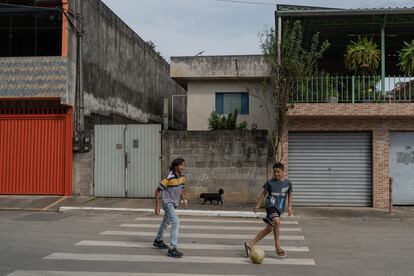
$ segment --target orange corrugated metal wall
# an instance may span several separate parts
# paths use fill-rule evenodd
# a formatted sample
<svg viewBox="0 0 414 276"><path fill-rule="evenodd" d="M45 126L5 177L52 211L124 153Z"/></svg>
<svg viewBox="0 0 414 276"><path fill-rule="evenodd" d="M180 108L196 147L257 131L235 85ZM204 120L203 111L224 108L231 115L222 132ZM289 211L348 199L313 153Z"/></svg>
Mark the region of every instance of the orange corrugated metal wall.
<svg viewBox="0 0 414 276"><path fill-rule="evenodd" d="M72 189L72 116L71 108L64 114L25 114L21 115L5 114L0 114L0 194L55 195L71 195Z"/></svg>

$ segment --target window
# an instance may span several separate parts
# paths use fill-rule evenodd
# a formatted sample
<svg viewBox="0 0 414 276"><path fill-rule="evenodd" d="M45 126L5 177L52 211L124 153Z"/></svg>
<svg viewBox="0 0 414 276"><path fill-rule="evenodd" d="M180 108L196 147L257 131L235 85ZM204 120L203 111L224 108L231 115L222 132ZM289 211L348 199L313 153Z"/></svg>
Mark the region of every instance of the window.
<svg viewBox="0 0 414 276"><path fill-rule="evenodd" d="M62 0L46 0L42 1L24 0L0 0L0 57L19 56L60 56L62 46L62 15L57 6L62 7ZM49 9L42 9L44 7Z"/></svg>
<svg viewBox="0 0 414 276"><path fill-rule="evenodd" d="M237 109L239 114L244 115L250 114L249 113L249 97L248 93L216 93L216 112L220 114L229 114L227 113L233 112Z"/></svg>

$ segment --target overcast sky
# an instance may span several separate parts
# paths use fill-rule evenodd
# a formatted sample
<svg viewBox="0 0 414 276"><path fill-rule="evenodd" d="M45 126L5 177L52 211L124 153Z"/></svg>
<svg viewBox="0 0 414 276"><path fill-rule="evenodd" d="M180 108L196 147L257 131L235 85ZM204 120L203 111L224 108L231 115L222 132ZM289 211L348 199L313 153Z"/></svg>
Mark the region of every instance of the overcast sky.
<svg viewBox="0 0 414 276"><path fill-rule="evenodd" d="M157 49L168 62L171 56L191 56L203 51L205 55L254 54L260 54L260 41L257 35L267 28L274 25L274 17L275 3L284 4L284 3L300 5L321 6L341 8L367 8L390 7L414 7L414 0L393 1L389 0L351 0L341 1L315 0L289 1L279 2L268 0L240 0L240 2L256 2L261 4L238 3L225 0L102 0L107 5L142 38L146 41L154 41Z"/></svg>

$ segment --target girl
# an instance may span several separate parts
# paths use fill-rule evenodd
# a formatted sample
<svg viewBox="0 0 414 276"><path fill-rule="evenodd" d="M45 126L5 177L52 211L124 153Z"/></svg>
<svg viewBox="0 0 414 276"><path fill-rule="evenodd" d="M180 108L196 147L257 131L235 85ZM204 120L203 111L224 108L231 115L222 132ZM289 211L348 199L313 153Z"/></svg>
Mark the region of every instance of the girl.
<svg viewBox="0 0 414 276"><path fill-rule="evenodd" d="M187 201L184 197L185 181L183 174L185 164L185 160L181 158L177 158L172 161L169 174L161 180L158 187L155 192L155 214L160 215L160 202L159 198L161 197L163 208L165 213L158 232L153 244L157 248L168 249L167 255L171 257L179 258L183 257L183 253L177 250L178 235L179 227L179 220L175 210L181 201L186 209L188 205ZM163 242L163 232L170 223L171 224L170 247Z"/></svg>

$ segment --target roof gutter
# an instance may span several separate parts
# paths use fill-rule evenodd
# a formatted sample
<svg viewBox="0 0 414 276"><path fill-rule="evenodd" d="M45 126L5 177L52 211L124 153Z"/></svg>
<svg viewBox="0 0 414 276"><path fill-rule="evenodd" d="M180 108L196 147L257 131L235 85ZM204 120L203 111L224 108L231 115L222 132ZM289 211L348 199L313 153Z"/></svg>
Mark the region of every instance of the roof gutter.
<svg viewBox="0 0 414 276"><path fill-rule="evenodd" d="M351 16L374 15L397 15L410 14L414 15L414 8L402 8L398 9L372 9L356 10L358 9L352 10L353 9L345 10L306 10L284 11L277 11L277 16L282 17L303 17L326 16Z"/></svg>

